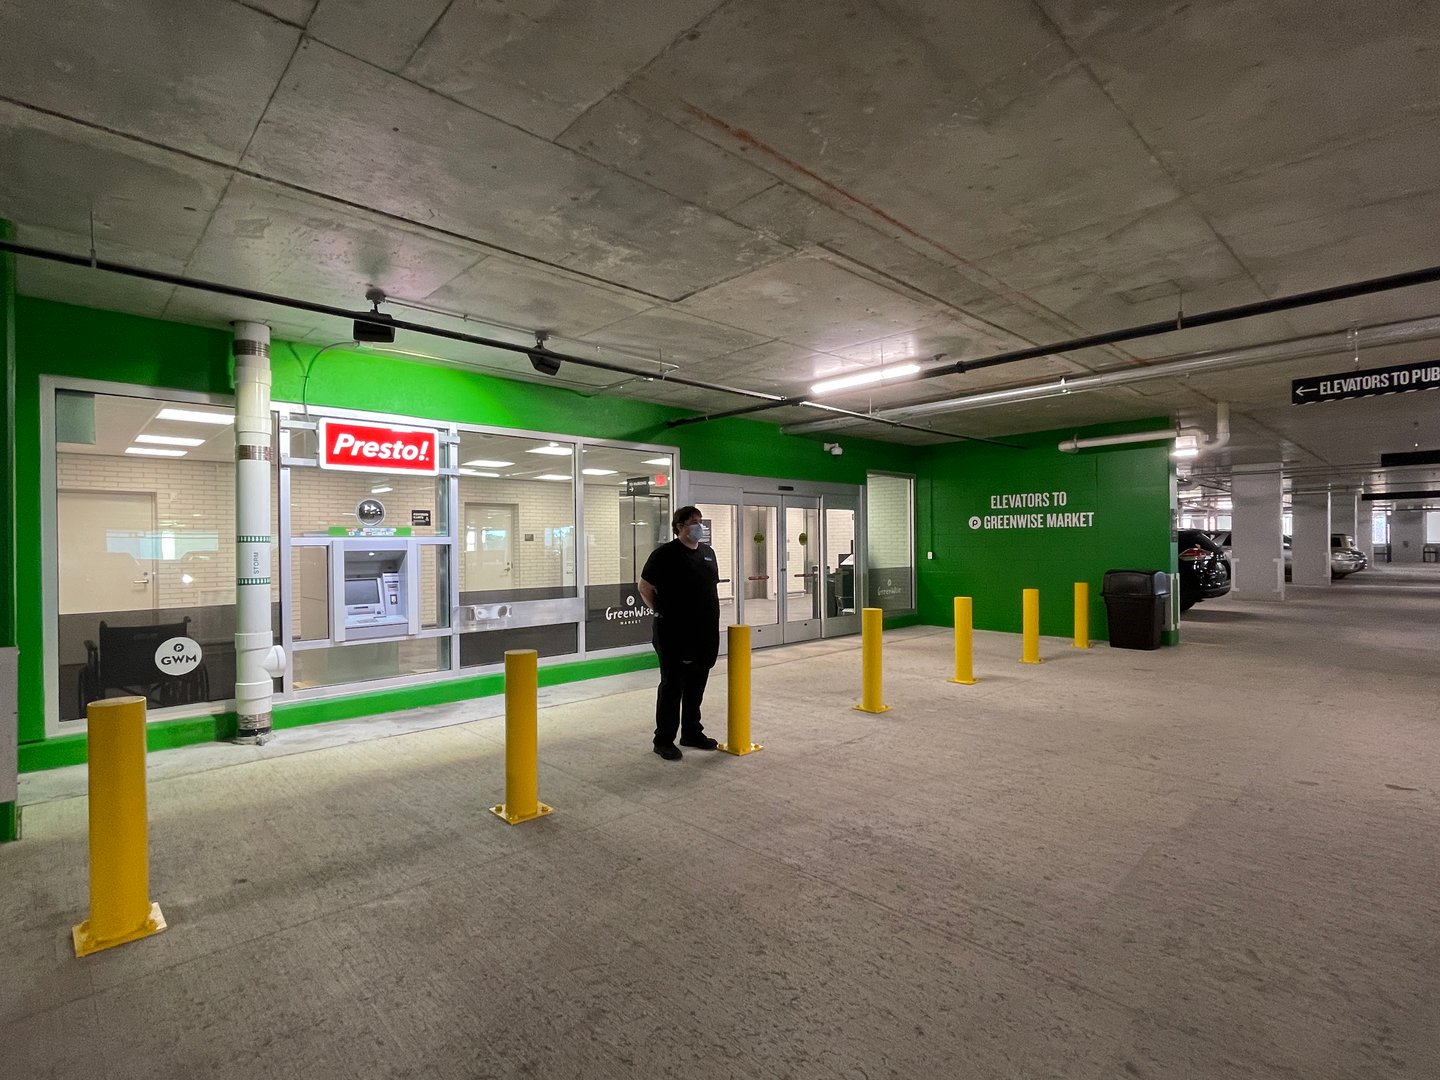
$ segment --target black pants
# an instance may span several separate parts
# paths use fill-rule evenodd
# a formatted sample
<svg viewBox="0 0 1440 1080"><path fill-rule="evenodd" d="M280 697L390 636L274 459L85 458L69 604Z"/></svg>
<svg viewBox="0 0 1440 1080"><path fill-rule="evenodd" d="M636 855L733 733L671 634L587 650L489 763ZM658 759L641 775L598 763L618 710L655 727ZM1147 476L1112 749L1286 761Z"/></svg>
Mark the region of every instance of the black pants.
<svg viewBox="0 0 1440 1080"><path fill-rule="evenodd" d="M682 660L683 651L656 643L656 649L660 662L661 677L657 693L654 745L663 747L676 742L677 730L684 741L692 741L704 735L701 720L701 705L713 661L708 662L704 659Z"/></svg>

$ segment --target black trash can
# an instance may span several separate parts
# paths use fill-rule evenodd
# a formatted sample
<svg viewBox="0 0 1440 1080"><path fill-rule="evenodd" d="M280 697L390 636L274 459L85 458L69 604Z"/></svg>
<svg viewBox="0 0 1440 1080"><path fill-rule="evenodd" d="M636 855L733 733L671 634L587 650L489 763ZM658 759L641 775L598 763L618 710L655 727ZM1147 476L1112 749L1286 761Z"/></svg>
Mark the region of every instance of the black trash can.
<svg viewBox="0 0 1440 1080"><path fill-rule="evenodd" d="M1153 650L1161 647L1166 609L1169 602L1170 582L1169 575L1162 571L1142 570L1110 570L1103 577L1102 594L1105 602L1111 647L1144 650Z"/></svg>

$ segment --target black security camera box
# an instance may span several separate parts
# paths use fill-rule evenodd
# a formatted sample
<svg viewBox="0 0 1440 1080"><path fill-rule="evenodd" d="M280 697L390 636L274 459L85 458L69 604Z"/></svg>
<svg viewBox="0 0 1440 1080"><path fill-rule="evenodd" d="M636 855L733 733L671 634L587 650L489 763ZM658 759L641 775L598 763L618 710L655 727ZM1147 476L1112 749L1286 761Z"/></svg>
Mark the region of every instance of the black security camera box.
<svg viewBox="0 0 1440 1080"><path fill-rule="evenodd" d="M367 314L367 321L356 320L353 324L354 340L358 342L393 343L395 339L395 329L393 325L381 325L393 323L393 317L379 312Z"/></svg>

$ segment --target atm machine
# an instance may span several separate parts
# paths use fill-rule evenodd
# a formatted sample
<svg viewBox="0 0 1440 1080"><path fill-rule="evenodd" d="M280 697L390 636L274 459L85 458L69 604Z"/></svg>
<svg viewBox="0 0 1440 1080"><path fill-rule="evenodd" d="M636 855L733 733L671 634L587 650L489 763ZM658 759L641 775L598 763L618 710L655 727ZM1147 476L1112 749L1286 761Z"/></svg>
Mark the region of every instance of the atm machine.
<svg viewBox="0 0 1440 1080"><path fill-rule="evenodd" d="M324 677L331 681L368 680L401 674L400 642L420 632L418 547L413 539L394 537L336 537L323 547L309 547L310 551L328 550L328 557L296 560L302 625L329 627L325 637L334 645L348 647L327 649L306 662L314 670L324 667Z"/></svg>

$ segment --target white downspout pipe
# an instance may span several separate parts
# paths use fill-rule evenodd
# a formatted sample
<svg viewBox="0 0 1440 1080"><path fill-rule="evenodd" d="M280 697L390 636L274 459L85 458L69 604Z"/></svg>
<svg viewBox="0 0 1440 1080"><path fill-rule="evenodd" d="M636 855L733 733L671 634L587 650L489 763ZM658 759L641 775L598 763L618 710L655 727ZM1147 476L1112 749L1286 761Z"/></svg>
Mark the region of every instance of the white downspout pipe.
<svg viewBox="0 0 1440 1080"><path fill-rule="evenodd" d="M1216 407L1216 426L1214 436L1204 443L1202 450L1206 451L1217 450L1227 445L1231 438L1230 423L1230 407L1228 402L1219 402Z"/></svg>
<svg viewBox="0 0 1440 1080"><path fill-rule="evenodd" d="M236 407L235 439L236 443L236 631L235 635L237 743L262 745L271 738L273 681L287 669L284 650L273 642L271 611L271 533L270 504L273 460L271 407L270 328L263 323L235 322L233 346Z"/></svg>

